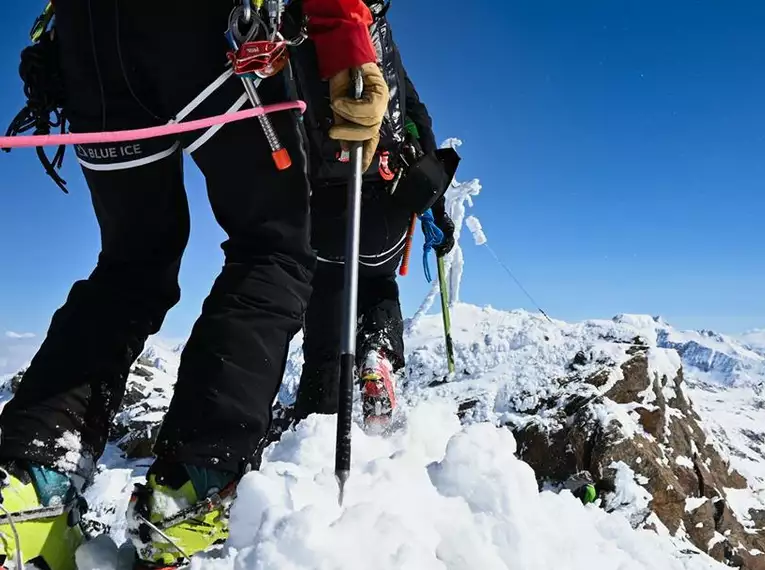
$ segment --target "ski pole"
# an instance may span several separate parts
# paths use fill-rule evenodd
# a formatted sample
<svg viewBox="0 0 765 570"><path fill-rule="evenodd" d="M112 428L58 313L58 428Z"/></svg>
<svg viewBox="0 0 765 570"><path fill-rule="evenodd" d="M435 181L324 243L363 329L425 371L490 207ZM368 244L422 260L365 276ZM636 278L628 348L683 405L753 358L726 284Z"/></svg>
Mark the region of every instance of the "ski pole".
<svg viewBox="0 0 765 570"><path fill-rule="evenodd" d="M453 343L451 335L451 326L449 308L448 292L446 285L444 261L444 257L438 257L437 260L439 283L441 296L442 312L445 334L445 338L449 373L454 375L455 369L455 363L454 358Z"/></svg>
<svg viewBox="0 0 765 570"><path fill-rule="evenodd" d="M350 148L352 172L349 180L344 275L344 310L341 339L339 391L335 467L335 474L339 487L339 505L343 504L345 485L350 476L352 411L354 390L354 377L357 325L358 262L359 254L361 206L363 143L353 142ZM363 78L359 69L352 69L351 74L353 89L353 96L357 99L361 99L363 94Z"/></svg>
<svg viewBox="0 0 765 570"><path fill-rule="evenodd" d="M402 260L399 272L399 276L407 276L409 268L409 263L413 241L414 234L416 230L417 216L416 214L412 214L410 226L406 238L406 243Z"/></svg>

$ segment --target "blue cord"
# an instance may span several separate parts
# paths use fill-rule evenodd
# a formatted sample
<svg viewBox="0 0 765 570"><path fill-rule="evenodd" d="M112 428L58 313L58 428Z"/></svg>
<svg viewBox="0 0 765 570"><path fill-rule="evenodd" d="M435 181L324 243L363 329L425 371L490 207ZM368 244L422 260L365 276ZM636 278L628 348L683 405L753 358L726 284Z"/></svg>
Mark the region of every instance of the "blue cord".
<svg viewBox="0 0 765 570"><path fill-rule="evenodd" d="M445 237L443 232L436 224L431 210L430 209L419 217L421 222L423 232L425 237L423 261L425 277L428 283L432 282L432 278L428 263L428 255L431 250L443 243Z"/></svg>

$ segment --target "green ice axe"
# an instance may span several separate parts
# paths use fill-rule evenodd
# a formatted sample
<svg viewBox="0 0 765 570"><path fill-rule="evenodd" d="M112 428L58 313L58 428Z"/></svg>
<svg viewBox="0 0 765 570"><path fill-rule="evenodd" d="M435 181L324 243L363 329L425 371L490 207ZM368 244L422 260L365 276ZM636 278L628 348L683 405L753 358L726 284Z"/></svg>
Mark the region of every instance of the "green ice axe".
<svg viewBox="0 0 765 570"><path fill-rule="evenodd" d="M445 337L449 374L454 374L455 368L453 345L451 334L451 327L449 309L448 291L446 285L444 262L444 257L437 256L438 275L439 281Z"/></svg>

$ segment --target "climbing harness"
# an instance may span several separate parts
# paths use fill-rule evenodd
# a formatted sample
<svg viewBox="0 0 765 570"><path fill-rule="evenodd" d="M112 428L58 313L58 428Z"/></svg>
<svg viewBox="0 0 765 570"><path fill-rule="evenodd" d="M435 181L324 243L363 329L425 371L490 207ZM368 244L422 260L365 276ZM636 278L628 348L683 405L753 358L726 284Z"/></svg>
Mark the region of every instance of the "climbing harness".
<svg viewBox="0 0 765 570"><path fill-rule="evenodd" d="M243 0L231 13L226 36L232 44L229 68L165 125L150 128L111 132L67 133L67 120L64 108L65 95L61 73L58 64L58 46L54 28L51 24L55 14L50 2L35 22L30 33L33 44L22 51L20 71L27 103L10 124L5 137L0 137L0 149L8 153L12 148L35 147L46 172L66 194L66 183L56 171L62 167L66 145L131 141L187 132L221 125L254 117L258 118L270 145L275 164L280 171L290 167L291 160L287 151L281 144L269 118L270 113L294 109L305 112L305 102L295 101L263 106L255 88L262 79L276 74L287 65L287 46L301 44L307 37L305 21L298 37L286 41L279 33L283 8L283 0ZM179 122L199 106L234 74L241 76L253 108L183 123ZM46 155L43 146L59 146L51 160ZM51 129L60 128L60 135L51 135ZM19 136L31 130L33 135ZM263 18L258 14L262 10L266 10Z"/></svg>

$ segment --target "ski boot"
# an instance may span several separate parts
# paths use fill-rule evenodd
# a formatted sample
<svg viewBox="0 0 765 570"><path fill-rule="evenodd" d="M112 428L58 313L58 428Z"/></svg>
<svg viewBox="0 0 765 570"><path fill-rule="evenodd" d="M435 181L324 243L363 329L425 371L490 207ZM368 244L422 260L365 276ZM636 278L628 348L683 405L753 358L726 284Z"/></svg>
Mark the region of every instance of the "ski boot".
<svg viewBox="0 0 765 570"><path fill-rule="evenodd" d="M19 568L49 570L76 570L75 553L84 540L79 520L87 507L84 501L78 494L70 479L61 473L32 463L25 467L13 462L0 469L0 569L14 570Z"/></svg>
<svg viewBox="0 0 765 570"><path fill-rule="evenodd" d="M396 406L395 383L390 361L378 351L371 351L367 356L361 373L362 393L362 405L364 424L367 431L376 432L385 430L390 426L393 412Z"/></svg>
<svg viewBox="0 0 765 570"><path fill-rule="evenodd" d="M128 509L129 535L136 549L138 569L150 569L171 568L188 563L191 557L225 541L228 536L228 521L230 508L239 478L233 473L181 464L169 465L158 462L150 468L145 485L136 485Z"/></svg>

